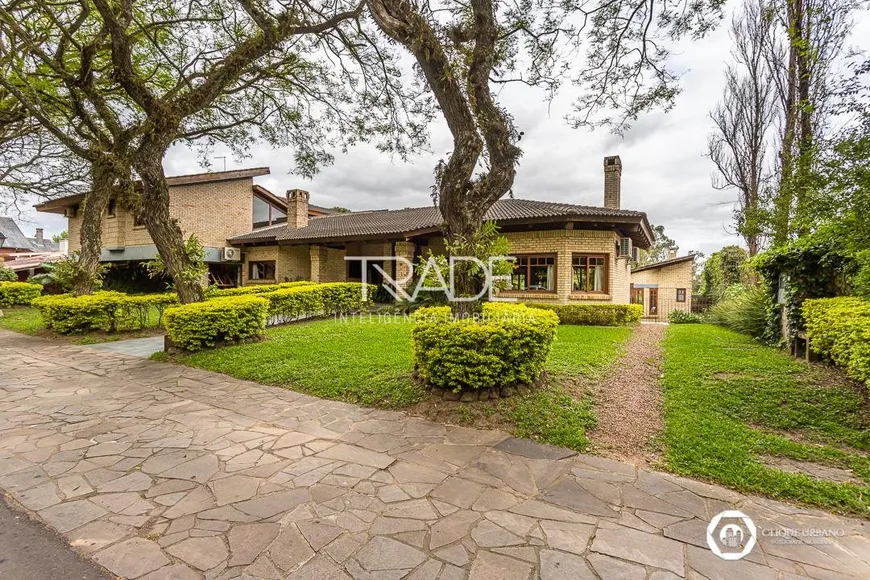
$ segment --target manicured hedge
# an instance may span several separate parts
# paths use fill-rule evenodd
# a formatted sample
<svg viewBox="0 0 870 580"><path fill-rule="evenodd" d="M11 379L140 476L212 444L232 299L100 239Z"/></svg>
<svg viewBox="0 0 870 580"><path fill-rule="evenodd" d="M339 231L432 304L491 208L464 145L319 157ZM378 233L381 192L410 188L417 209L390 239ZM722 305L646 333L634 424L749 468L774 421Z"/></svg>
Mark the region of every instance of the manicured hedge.
<svg viewBox="0 0 870 580"><path fill-rule="evenodd" d="M286 282L278 284L261 284L214 290L212 295L220 297L267 293L277 291L283 289L315 285L315 283L307 281L297 281L295 282Z"/></svg>
<svg viewBox="0 0 870 580"><path fill-rule="evenodd" d="M802 310L811 349L815 352L826 357L839 366L843 367L850 376L870 386L870 301L853 297L811 299L803 301Z"/></svg>
<svg viewBox="0 0 870 580"><path fill-rule="evenodd" d="M259 337L264 333L269 310L269 300L261 296L248 295L216 298L208 301L188 304L168 308L164 315L164 325L172 342L180 348L191 351L196 351L225 342L234 342Z"/></svg>
<svg viewBox="0 0 870 580"><path fill-rule="evenodd" d="M322 291L318 285L310 285L308 286L282 289L259 295L269 300L269 315L275 317L281 317L282 321L314 316L323 312L324 308Z"/></svg>
<svg viewBox="0 0 870 580"><path fill-rule="evenodd" d="M540 304L528 304L533 308L551 310L556 313L561 324L591 325L598 326L618 326L638 322L643 314L643 307L638 304L574 304L562 305Z"/></svg>
<svg viewBox="0 0 870 580"><path fill-rule="evenodd" d="M452 319L449 307L432 307L419 309L414 313L415 324L412 334L412 343L418 376L430 385L452 390L495 388L517 384L528 384L538 378L551 349L559 319L553 312L520 304L486 303L481 317L458 320Z"/></svg>
<svg viewBox="0 0 870 580"><path fill-rule="evenodd" d="M41 294L43 289L43 285L24 282L14 282L4 281L0 283L0 307L4 307L24 305L30 305L34 299L38 298Z"/></svg>
<svg viewBox="0 0 870 580"><path fill-rule="evenodd" d="M375 285L367 284L367 298L364 303L362 296L362 284L355 282L338 282L334 283L324 283L317 286L321 290L325 314L339 314L359 311L365 306L367 302L371 302L377 289Z"/></svg>
<svg viewBox="0 0 870 580"><path fill-rule="evenodd" d="M104 331L113 332L126 329L139 329L147 327L150 308L156 308L161 318L165 307L179 302L175 293L168 293L145 295L128 295L123 293L106 291L82 296L65 295L43 296L33 301L32 305L40 311L47 328L61 334L77 334L94 331Z"/></svg>

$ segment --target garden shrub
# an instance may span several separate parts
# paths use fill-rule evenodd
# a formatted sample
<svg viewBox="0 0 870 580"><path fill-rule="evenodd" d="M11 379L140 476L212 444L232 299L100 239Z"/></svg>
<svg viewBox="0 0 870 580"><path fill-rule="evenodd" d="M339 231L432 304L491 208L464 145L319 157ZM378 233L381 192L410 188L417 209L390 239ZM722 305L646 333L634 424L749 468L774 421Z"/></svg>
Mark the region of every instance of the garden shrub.
<svg viewBox="0 0 870 580"><path fill-rule="evenodd" d="M314 285L285 288L259 295L269 300L269 315L290 319L312 316L322 313L324 309L323 298L320 286Z"/></svg>
<svg viewBox="0 0 870 580"><path fill-rule="evenodd" d="M96 331L115 332L119 330L147 328L151 309L156 309L160 319L165 308L179 301L175 293L168 293L141 295L132 295L111 291L102 291L89 295L75 296L68 294L41 297L33 301L33 306L39 310L47 328L61 334L78 334Z"/></svg>
<svg viewBox="0 0 870 580"><path fill-rule="evenodd" d="M737 287L730 288L725 299L715 304L705 312L704 320L710 323L720 325L735 331L758 338L763 338L768 332L769 295L765 285L760 284L751 288Z"/></svg>
<svg viewBox="0 0 870 580"><path fill-rule="evenodd" d="M320 284L316 287L321 291L324 309L325 314L338 314L356 312L362 309L365 305L373 300L377 287L371 284L367 284L366 300L364 302L362 294L363 284L356 282L339 282L335 283L326 283Z"/></svg>
<svg viewBox="0 0 870 580"><path fill-rule="evenodd" d="M261 296L243 296L219 297L205 302L192 303L169 308L164 312L164 325L172 342L180 348L191 351L196 351L225 342L234 342L259 337L264 333L269 310L269 300Z"/></svg>
<svg viewBox="0 0 870 580"><path fill-rule="evenodd" d="M845 369L849 376L870 386L870 301L854 297L840 297L837 298L811 299L803 301L802 312L811 349Z"/></svg>
<svg viewBox="0 0 870 580"><path fill-rule="evenodd" d="M683 310L676 309L670 312L668 319L671 324L693 324L702 322L701 316L697 314Z"/></svg>
<svg viewBox="0 0 870 580"><path fill-rule="evenodd" d="M542 304L528 304L533 308L552 310L557 314L560 324L568 324L602 326L618 326L638 322L643 314L643 306L636 304L572 304L564 305Z"/></svg>
<svg viewBox="0 0 870 580"><path fill-rule="evenodd" d="M30 305L34 300L40 296L43 290L43 285L24 282L10 281L2 281L0 284L0 307L19 306L23 306Z"/></svg>
<svg viewBox="0 0 870 580"><path fill-rule="evenodd" d="M259 284L246 286L242 286L234 288L216 289L211 291L212 295L221 297L268 293L283 289L316 285L316 283L307 281L298 281L294 282L286 282L278 284Z"/></svg>
<svg viewBox="0 0 870 580"><path fill-rule="evenodd" d="M452 318L449 307L421 308L414 313L415 326L412 332L412 341L417 373L422 380L433 386L456 391L467 389L499 388L510 385L531 383L539 377L551 348L559 321L555 313L543 309L531 308L521 304L485 303L481 316L459 320Z"/></svg>
<svg viewBox="0 0 870 580"><path fill-rule="evenodd" d="M18 281L18 276L16 272L0 263L0 282L13 282Z"/></svg>

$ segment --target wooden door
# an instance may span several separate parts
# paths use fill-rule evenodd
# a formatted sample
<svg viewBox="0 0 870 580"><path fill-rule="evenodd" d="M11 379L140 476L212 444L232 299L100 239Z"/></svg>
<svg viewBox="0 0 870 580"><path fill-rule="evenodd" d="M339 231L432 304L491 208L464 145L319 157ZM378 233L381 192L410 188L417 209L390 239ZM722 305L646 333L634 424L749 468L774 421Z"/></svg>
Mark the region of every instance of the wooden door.
<svg viewBox="0 0 870 580"><path fill-rule="evenodd" d="M649 297L648 314L651 316L657 315L658 307L658 288L649 288Z"/></svg>

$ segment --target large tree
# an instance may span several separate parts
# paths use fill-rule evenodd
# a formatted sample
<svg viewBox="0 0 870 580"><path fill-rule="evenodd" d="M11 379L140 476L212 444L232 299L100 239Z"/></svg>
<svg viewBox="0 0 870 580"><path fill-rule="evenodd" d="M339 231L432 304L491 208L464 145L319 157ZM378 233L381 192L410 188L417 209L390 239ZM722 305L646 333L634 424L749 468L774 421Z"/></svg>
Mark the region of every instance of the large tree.
<svg viewBox="0 0 870 580"><path fill-rule="evenodd" d="M521 136L510 113L497 102L496 87L513 81L541 87L552 94L564 78L573 80L584 89L571 120L576 125L603 124L619 131L650 107L670 107L678 91L677 76L665 66L669 53L663 41L689 34L701 36L719 21L722 0L704 0L687 4L681 0L613 0L565 2L550 0L519 2L496 0L444 1L436 5L408 0L365 0L382 32L412 53L423 79L436 98L453 138L453 151L436 166L434 193L445 221L444 231L450 251L462 254L474 245L475 235L484 215L492 204L511 190L521 151L518 145ZM457 273L457 291L464 296L476 294L472 272L461 271ZM454 314L465 316L475 307L468 303L453 303ZM585 65L575 66L578 51L586 51Z"/></svg>
<svg viewBox="0 0 870 580"><path fill-rule="evenodd" d="M772 72L765 57L774 22L766 0L748 0L732 19L731 30L733 64L726 69L726 80L723 98L710 115L714 123L714 131L708 141L708 154L718 170L712 182L717 189L735 189L738 195L735 217L737 231L745 241L750 256L756 255L763 246L768 218L765 198L773 176L773 155L770 150L776 118L775 84Z"/></svg>
<svg viewBox="0 0 870 580"><path fill-rule="evenodd" d="M141 215L183 302L202 300L202 286L188 274L193 268L179 227L169 214L169 193L162 162L167 149L177 141L210 145L220 141L241 155L255 139L264 138L274 145L293 145L297 171L309 175L330 158L329 146L376 138L380 147L404 154L420 145L427 113L402 85L389 52L379 45L360 20L362 5L342 0L333 0L317 5L307 3L265 4L251 0L217 0L206 5L175 0L70 1L65 4L48 4L40 0L21 0L11 7L0 9L0 25L14 33L9 48L36 55L8 67L15 75L5 82L36 118L59 133L58 118L66 125L85 127L79 142L65 143L100 170L94 150L114 163L112 179L120 186L124 200ZM35 79L61 88L56 97L65 107L62 115L40 115L47 104L43 94L29 88ZM96 184L84 207L95 206ZM139 187L132 187L132 177L139 177Z"/></svg>

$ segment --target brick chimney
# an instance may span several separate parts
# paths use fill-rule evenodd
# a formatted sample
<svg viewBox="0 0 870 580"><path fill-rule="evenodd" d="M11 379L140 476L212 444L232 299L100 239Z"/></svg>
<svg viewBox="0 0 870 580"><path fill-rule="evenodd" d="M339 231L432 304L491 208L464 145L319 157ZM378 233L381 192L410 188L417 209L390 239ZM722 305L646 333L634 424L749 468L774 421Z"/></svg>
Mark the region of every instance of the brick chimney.
<svg viewBox="0 0 870 580"><path fill-rule="evenodd" d="M608 156L604 158L604 207L611 209L620 209L621 183L621 176L622 166L620 157L618 156Z"/></svg>
<svg viewBox="0 0 870 580"><path fill-rule="evenodd" d="M292 189L287 191L287 223L288 227L301 228L308 225L309 192L299 189Z"/></svg>
<svg viewBox="0 0 870 580"><path fill-rule="evenodd" d="M668 249L667 252L667 259L676 259L677 257L677 249Z"/></svg>
<svg viewBox="0 0 870 580"><path fill-rule="evenodd" d="M35 233L35 239L38 245L42 246L44 241L44 229L42 228L36 228Z"/></svg>

